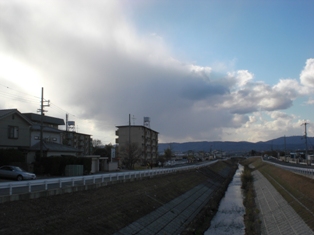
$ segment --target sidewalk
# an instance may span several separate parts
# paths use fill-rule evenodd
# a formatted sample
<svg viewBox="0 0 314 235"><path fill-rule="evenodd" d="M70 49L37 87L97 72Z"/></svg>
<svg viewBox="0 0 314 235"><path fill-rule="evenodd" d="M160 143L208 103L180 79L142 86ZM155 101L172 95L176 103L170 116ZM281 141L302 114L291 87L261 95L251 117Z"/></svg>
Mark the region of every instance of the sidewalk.
<svg viewBox="0 0 314 235"><path fill-rule="evenodd" d="M293 209L277 191L265 177L257 170L253 171L254 181L254 185L256 193L256 200L257 206L260 211L261 229L263 235L294 234L298 235L302 234L309 235L314 233L305 223L300 217Z"/></svg>

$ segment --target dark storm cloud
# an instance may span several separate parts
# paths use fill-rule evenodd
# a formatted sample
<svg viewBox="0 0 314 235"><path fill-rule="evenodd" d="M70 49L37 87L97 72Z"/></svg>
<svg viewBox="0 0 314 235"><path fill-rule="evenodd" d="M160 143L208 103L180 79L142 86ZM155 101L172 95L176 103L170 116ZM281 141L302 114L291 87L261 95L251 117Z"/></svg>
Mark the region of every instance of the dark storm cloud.
<svg viewBox="0 0 314 235"><path fill-rule="evenodd" d="M223 85L212 82L206 82L201 80L199 81L194 83L190 83L186 84L186 87L184 87L182 93L181 92L182 97L192 100L201 100L218 95L223 95L229 92L229 88L224 86Z"/></svg>

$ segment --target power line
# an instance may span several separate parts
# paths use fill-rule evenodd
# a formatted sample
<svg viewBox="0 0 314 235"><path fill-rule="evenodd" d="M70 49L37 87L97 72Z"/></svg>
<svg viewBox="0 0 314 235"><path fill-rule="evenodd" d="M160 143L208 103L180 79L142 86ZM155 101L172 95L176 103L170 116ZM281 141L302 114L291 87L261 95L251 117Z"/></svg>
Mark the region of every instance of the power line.
<svg viewBox="0 0 314 235"><path fill-rule="evenodd" d="M31 94L16 90L2 84L0 84L0 86L1 86L12 92L10 93L11 92L1 91L0 89L0 96L6 98L20 102L29 103L33 103L39 105L40 105L41 99L42 98L37 96L31 95ZM60 109L62 112L62 114L67 113L71 115L72 116L76 117L76 115L72 114L69 112L61 108L55 104L50 102L50 104L53 104L50 107L60 113ZM49 101L43 98L44 103ZM30 97L21 96L21 93L27 96L29 96ZM18 94L11 93L13 92L12 91L16 93Z"/></svg>
<svg viewBox="0 0 314 235"><path fill-rule="evenodd" d="M28 93L18 90L16 90L2 84L0 84L0 86L2 86L6 88L7 89L20 93L22 93L28 96L34 97L38 99L41 99L41 97L32 95Z"/></svg>

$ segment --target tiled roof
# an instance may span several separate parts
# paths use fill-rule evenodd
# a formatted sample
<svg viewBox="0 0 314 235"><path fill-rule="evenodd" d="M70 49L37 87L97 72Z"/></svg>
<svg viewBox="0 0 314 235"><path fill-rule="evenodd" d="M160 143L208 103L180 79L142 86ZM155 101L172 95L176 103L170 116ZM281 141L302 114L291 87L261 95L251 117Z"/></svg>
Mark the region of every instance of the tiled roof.
<svg viewBox="0 0 314 235"><path fill-rule="evenodd" d="M18 111L17 109L6 109L4 110L0 110L0 118L1 118L14 113Z"/></svg>
<svg viewBox="0 0 314 235"><path fill-rule="evenodd" d="M0 119L4 118L10 115L15 114L19 115L20 117L30 124L31 124L31 122L28 118L23 115L16 109L3 109L5 110L0 110Z"/></svg>
<svg viewBox="0 0 314 235"><path fill-rule="evenodd" d="M43 141L43 151L58 152L81 152L81 150L75 148L60 144L49 142L47 142ZM40 142L39 142L34 145L30 147L30 150L36 151L40 150Z"/></svg>
<svg viewBox="0 0 314 235"><path fill-rule="evenodd" d="M59 118L47 116L45 114L43 117L43 122L46 123L57 125L65 125L65 124L64 120ZM34 122L40 122L41 120L41 116L40 114L30 113L25 113L21 114L23 115L29 119L30 120Z"/></svg>

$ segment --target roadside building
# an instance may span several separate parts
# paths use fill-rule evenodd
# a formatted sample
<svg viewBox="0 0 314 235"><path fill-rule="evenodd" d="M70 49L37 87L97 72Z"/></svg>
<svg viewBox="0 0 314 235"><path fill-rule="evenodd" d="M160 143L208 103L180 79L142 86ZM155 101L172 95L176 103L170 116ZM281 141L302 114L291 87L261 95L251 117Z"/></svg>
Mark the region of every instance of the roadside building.
<svg viewBox="0 0 314 235"><path fill-rule="evenodd" d="M32 122L24 116L16 109L6 109L4 110L0 110L0 127L1 131L0 140L0 148L4 148L4 149L8 148L21 149L29 148L31 144L30 142L31 130Z"/></svg>
<svg viewBox="0 0 314 235"><path fill-rule="evenodd" d="M75 148L79 150L79 152L77 156L80 156L91 155L93 150L92 149L92 140L91 135L80 133L73 131L62 131L62 144L66 145L67 146Z"/></svg>
<svg viewBox="0 0 314 235"><path fill-rule="evenodd" d="M116 138L117 150L116 154L118 159L122 162L124 157L122 153L123 149L127 149L130 144L134 144L137 146L139 154L139 164L144 164L149 163L156 164L158 155L158 131L153 130L146 126L136 125L127 125L123 126L117 126L118 130L116 130L116 134L119 138Z"/></svg>
<svg viewBox="0 0 314 235"><path fill-rule="evenodd" d="M69 155L74 156L78 156L81 154L81 150L70 146L63 145L62 140L62 135L63 131L59 129L59 125L60 126L66 125L65 124L64 120L59 118L33 113L23 113L22 115L26 118L31 122L30 135L30 144L27 155L27 162L29 163L35 161L36 156L40 156L40 151L42 151L44 157L56 156ZM43 136L42 147L40 143L41 135L41 131Z"/></svg>

